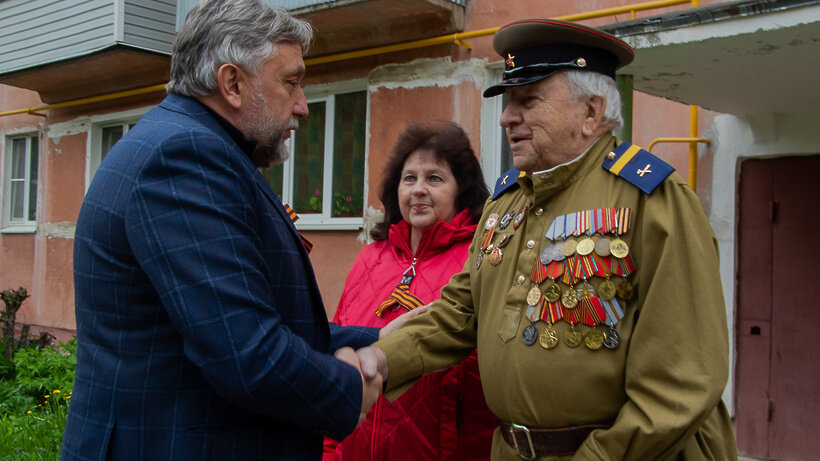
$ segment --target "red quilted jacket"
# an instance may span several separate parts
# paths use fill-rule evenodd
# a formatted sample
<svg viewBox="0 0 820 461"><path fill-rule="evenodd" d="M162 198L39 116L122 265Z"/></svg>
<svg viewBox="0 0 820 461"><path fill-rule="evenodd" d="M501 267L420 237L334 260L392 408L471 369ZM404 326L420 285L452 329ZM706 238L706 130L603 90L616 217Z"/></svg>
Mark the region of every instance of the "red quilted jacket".
<svg viewBox="0 0 820 461"><path fill-rule="evenodd" d="M324 461L403 460L489 460L492 435L498 421L486 406L479 376L476 351L456 367L425 376L392 404L381 396L368 415L366 421L341 443L326 438ZM388 240L371 243L360 252L348 276L334 319L337 324L381 327L405 311L388 311L380 319L375 313L377 306L388 297L412 263L413 256L409 248L409 225L403 220L390 228ZM440 297L440 290L452 275L462 270L476 226L465 209L449 222L439 222L425 231L417 251L416 275L410 285L410 292L426 304Z"/></svg>

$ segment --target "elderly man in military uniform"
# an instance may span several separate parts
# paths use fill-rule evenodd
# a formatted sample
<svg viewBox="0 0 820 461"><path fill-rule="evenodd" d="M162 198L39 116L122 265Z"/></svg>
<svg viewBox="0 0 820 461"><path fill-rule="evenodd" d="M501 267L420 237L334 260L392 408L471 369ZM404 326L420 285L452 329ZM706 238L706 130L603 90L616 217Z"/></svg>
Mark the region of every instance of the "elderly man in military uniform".
<svg viewBox="0 0 820 461"><path fill-rule="evenodd" d="M486 98L506 93L509 102L501 118L512 149L514 169L498 178L493 196L487 202L463 272L453 277L426 314L409 321L391 336L359 352L365 374L383 373L389 397L397 395L419 376L458 363L476 346L486 401L501 423L493 438L493 460L535 459L576 460L737 459L737 452L729 415L721 399L729 371L728 335L715 237L694 192L670 166L641 148L616 139L611 132L622 124L619 95L614 80L615 70L633 60L633 50L623 41L596 29L554 20L521 20L501 27L492 43L507 65L502 81L483 92Z"/></svg>

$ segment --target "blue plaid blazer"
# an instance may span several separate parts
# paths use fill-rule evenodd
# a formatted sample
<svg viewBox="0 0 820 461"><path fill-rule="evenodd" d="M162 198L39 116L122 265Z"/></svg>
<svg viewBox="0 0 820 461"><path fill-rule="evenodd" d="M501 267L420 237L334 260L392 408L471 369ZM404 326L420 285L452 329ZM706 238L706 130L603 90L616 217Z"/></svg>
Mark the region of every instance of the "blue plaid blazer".
<svg viewBox="0 0 820 461"><path fill-rule="evenodd" d="M322 435L341 439L354 429L360 411L362 388L359 372L327 354L341 346L363 347L376 339L377 329L343 328L328 323L311 264L298 234L281 203L252 162L215 118L195 100L172 94L149 112L118 142L103 161L88 190L78 218L74 248L75 304L78 343L76 377L63 443L62 459L114 459L183 460L321 459Z"/></svg>

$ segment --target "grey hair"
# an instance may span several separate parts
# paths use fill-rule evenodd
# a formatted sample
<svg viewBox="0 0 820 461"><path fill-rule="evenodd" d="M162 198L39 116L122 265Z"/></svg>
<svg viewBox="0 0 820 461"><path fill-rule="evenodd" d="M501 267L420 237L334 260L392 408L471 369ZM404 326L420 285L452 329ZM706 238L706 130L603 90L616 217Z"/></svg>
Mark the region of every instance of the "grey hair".
<svg viewBox="0 0 820 461"><path fill-rule="evenodd" d="M567 79L568 84L573 95L577 99L584 96L601 96L605 97L606 103L602 124L614 123L613 130L619 130L623 125L623 120L621 110L621 97L616 84L612 78L603 74L597 72L583 71L570 69L563 72Z"/></svg>
<svg viewBox="0 0 820 461"><path fill-rule="evenodd" d="M271 7L260 0L203 0L190 11L173 45L170 74L170 80L166 87L167 92L192 97L210 95L216 91L216 72L224 64L233 64L254 75L260 70L263 63L274 54L276 43L293 43L301 46L303 54L307 53L314 32L308 22L292 17L285 9Z"/></svg>

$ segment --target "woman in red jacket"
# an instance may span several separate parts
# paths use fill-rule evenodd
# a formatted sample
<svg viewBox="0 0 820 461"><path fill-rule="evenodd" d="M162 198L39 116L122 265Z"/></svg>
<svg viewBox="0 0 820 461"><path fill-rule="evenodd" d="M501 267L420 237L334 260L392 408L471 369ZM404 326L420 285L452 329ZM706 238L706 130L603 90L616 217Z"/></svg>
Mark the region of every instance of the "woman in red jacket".
<svg viewBox="0 0 820 461"><path fill-rule="evenodd" d="M456 124L442 122L426 126L418 123L410 124L400 136L385 170L380 197L385 209L385 219L370 232L375 241L360 252L349 274L333 321L341 325L383 326L402 313L440 298L440 290L452 275L462 270L477 222L488 194L478 162L465 132ZM393 403L381 397L370 411L365 422L341 443L326 439L324 461L399 460L489 460L492 435L498 421L486 406L479 376L475 351L458 366L425 376Z"/></svg>

